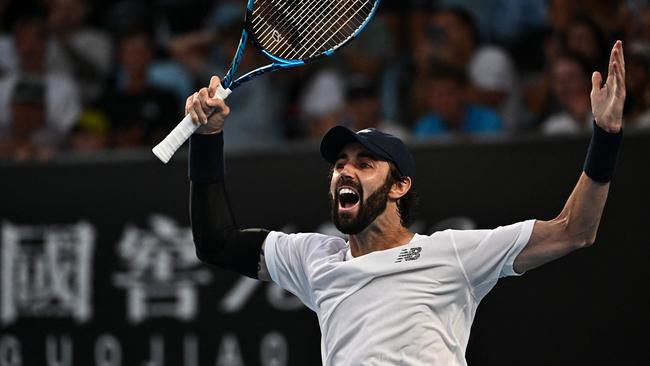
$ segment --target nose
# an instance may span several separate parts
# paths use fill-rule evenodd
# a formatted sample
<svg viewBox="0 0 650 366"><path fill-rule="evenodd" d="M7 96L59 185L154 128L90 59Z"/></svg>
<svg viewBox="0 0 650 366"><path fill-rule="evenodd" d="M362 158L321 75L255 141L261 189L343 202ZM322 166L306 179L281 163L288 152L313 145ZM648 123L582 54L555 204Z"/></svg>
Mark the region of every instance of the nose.
<svg viewBox="0 0 650 366"><path fill-rule="evenodd" d="M350 178L354 176L354 165L349 162L348 162L343 165L343 166L339 171L339 176L340 174L341 178L346 177Z"/></svg>

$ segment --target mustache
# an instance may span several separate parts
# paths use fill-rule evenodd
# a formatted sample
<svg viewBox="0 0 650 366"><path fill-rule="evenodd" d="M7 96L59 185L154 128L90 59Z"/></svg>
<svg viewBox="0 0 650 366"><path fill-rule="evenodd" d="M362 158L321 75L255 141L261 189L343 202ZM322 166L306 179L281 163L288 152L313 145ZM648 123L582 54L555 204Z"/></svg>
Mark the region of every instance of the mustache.
<svg viewBox="0 0 650 366"><path fill-rule="evenodd" d="M361 196L362 190L362 188L359 182L355 181L352 177L346 176L342 176L337 183L335 188L336 188L335 192L338 197L338 191L342 186L346 186L354 188Z"/></svg>

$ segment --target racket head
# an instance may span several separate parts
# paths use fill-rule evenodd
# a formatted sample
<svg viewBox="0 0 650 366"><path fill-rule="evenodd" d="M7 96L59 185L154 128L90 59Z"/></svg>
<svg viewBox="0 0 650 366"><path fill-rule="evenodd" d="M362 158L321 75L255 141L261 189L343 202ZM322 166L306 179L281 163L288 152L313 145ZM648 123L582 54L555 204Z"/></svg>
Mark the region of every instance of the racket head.
<svg viewBox="0 0 650 366"><path fill-rule="evenodd" d="M380 0L248 0L245 21L245 28L251 42L259 51L279 65L286 67L291 67L314 61L322 57L329 56L358 36L364 29L375 14L379 6Z"/></svg>

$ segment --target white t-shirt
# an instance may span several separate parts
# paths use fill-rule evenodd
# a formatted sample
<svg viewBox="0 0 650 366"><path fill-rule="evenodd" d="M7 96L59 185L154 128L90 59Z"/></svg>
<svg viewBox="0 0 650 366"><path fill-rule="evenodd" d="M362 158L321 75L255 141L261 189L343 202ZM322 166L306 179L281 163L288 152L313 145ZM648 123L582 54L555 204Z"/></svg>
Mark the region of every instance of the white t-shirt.
<svg viewBox="0 0 650 366"><path fill-rule="evenodd" d="M321 332L321 354L324 365L466 365L465 354L472 322L479 302L493 287L501 276L517 275L513 269L514 260L528 242L534 225L534 219L491 230L446 230L427 236L416 234L408 244L358 257L352 257L347 243L341 238L311 233L289 234L271 231L265 242L265 260L272 280L295 295L318 315Z"/></svg>

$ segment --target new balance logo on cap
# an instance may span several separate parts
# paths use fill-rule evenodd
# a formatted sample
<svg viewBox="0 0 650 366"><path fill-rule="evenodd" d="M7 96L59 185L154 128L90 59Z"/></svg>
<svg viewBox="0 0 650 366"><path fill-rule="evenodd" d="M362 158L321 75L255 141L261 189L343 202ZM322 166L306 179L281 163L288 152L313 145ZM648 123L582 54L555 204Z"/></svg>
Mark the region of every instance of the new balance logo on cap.
<svg viewBox="0 0 650 366"><path fill-rule="evenodd" d="M399 263L403 261L411 261L416 260L420 257L420 253L423 249L420 247L414 247L412 248L405 248L401 250L395 262L395 263Z"/></svg>

